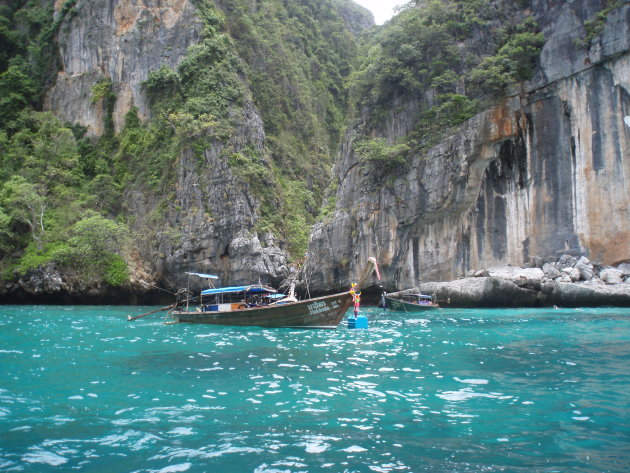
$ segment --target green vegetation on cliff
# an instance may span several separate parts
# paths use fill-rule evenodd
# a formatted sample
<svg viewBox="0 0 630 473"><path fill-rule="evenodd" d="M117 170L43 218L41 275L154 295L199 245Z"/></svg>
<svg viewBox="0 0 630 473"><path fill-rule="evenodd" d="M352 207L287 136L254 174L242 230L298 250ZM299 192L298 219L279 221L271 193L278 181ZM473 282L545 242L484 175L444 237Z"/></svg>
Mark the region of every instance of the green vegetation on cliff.
<svg viewBox="0 0 630 473"><path fill-rule="evenodd" d="M586 34L581 43L585 46L590 47L592 40L600 34L604 28L608 14L615 9L623 6L624 2L628 4L628 0L604 0L602 8L593 18L584 23L584 27Z"/></svg>
<svg viewBox="0 0 630 473"><path fill-rule="evenodd" d="M116 237L112 244L114 234L121 235L127 231L123 224L115 222L112 214L97 215L94 209L99 209L99 196L92 181L86 176L81 165L80 146L72 131L50 113L30 111L19 114L23 128L10 136L0 134L0 251L3 255L3 276L7 278L23 274L43 264L54 263L72 270L83 280L98 280L104 273L106 281L113 285L120 285L126 281L125 272L120 269L121 255L124 251L124 239ZM112 192L112 188L104 188L99 191L102 195Z"/></svg>
<svg viewBox="0 0 630 473"><path fill-rule="evenodd" d="M42 265L54 263L77 275L80 280L105 281L111 285L122 285L128 278L128 270L123 258L125 247L123 235L128 233L125 225L116 221L118 207L106 205L107 200L113 203L119 199L115 183L111 178L110 149L81 139L82 129L62 123L50 113L40 111L44 94L57 70L54 35L65 17L73 14L74 1L67 1L54 20L52 7L44 2L14 0L0 5L0 272L2 277L10 279L28 272ZM103 81L94 91L96 100L107 100L111 89L111 82Z"/></svg>
<svg viewBox="0 0 630 473"><path fill-rule="evenodd" d="M330 170L340 139L346 116L347 100L345 81L357 64L359 48L340 12L340 4L348 4L337 0L309 0L293 1L267 0L255 6L248 0L235 0L223 5L228 28L239 56L243 61L243 70L255 104L263 118L268 149L271 157L271 172L278 201L273 212L265 212L261 226L277 231L285 238L292 256L300 258L306 249L310 225L314 222L330 177Z"/></svg>
<svg viewBox="0 0 630 473"><path fill-rule="evenodd" d="M245 0L224 2L220 11L208 0L196 0L195 4L204 23L201 42L191 48L176 70L165 67L151 73L144 84L153 104L154 117L149 128L144 127L145 142L156 144L143 150L137 148L138 139L126 140L133 151L122 145L121 149L132 175L162 191L173 184L166 175L165 160L189 146L201 152L214 141L227 142L234 133L234 122L245 102L251 99L263 118L266 148L260 151L250 144L231 151L225 147L223 154L235 176L248 185L261 204L256 229L260 233L271 231L282 239L293 257L300 257L306 249L309 228L317 215L345 119L346 97L344 82L355 65L358 51L355 39L349 32L333 0L293 1L267 0L256 6ZM166 139L154 140L158 134L163 134ZM123 138L130 132L127 128L122 134Z"/></svg>
<svg viewBox="0 0 630 473"><path fill-rule="evenodd" d="M415 132L409 135L406 144L413 149L433 139L450 128L458 125L475 114L494 97L499 97L508 86L532 77L535 64L544 42L536 21L531 17L525 17L521 9L529 2L499 2L487 0L429 0L409 2L401 13L385 26L373 40L363 63L351 76L350 87L352 102L360 110L369 110L368 128L378 127L385 116L392 111L392 104L416 100L420 112ZM366 146L358 136L358 153L369 161L371 154L365 152ZM400 159L400 153L394 153L395 159Z"/></svg>
<svg viewBox="0 0 630 473"><path fill-rule="evenodd" d="M90 97L91 105L104 111L104 134L96 138L86 136L86 128L57 120L52 114L41 112L44 94L57 72L55 33L77 14L75 0L66 1L55 18L51 3L34 0L13 0L0 5L0 266L4 278L13 278L50 262L72 273L81 281L103 280L115 286L127 280L126 259L129 228L137 221L127 196L139 194L159 203L146 222L168 233L167 213L187 211L172 205L179 158L187 152L198 158L200 173L205 164L204 153L217 142L233 174L258 201L258 221L253 231L275 233L294 257L301 257L306 248L310 225L317 215L345 119L346 97L344 82L356 64L358 47L342 16L357 7L346 0L302 1L265 0L256 4L243 0L217 3L209 0L193 0L203 25L198 43L190 47L175 69L166 66L150 72L143 86L151 104L151 119L141 123L135 108L128 113L124 128L116 134L113 117L117 85L106 75L93 85ZM230 145L247 102L252 102L264 120L264 149L249 143ZM110 241L106 230L121 236ZM358 19L354 27L369 21L368 17Z"/></svg>
<svg viewBox="0 0 630 473"><path fill-rule="evenodd" d="M0 4L0 269L5 277L12 278L52 262L86 280L102 280L114 285L124 283L128 277L125 261L131 228L139 228L154 236L161 230L172 250L183 244L183 229L174 227L184 204L174 202L181 162L187 158L188 172L208 173L210 150L223 159L236 186L252 200L256 214L248 229L261 235L272 232L296 260L305 252L310 228L319 214L328 217L334 212L337 177L329 175L346 125L359 123L352 131L354 153L362 164L383 175L401 170L412 156L498 99L518 83L532 78L544 40L539 24L531 15L531 0L418 0L409 2L393 20L362 37L355 36L370 20L348 0L192 0L202 24L199 39L175 65L150 71L143 85L150 107L150 118L141 120L135 107L127 114L123 130L115 130L113 114L118 84L106 76L93 85L88 101L104 115L104 135L88 138L86 129L74 123L65 123L43 110L43 98L58 70L55 36L81 8L74 0L66 1L55 18L51 2L36 0L10 0ZM387 120L397 108L411 109L413 130L395 141L384 138ZM587 42L601 32L608 14L624 2L605 0L599 13L584 24ZM260 114L265 135L239 135L245 121ZM150 215L139 215L132 196L141 196L152 204ZM212 207L207 196L200 213L212 221Z"/></svg>

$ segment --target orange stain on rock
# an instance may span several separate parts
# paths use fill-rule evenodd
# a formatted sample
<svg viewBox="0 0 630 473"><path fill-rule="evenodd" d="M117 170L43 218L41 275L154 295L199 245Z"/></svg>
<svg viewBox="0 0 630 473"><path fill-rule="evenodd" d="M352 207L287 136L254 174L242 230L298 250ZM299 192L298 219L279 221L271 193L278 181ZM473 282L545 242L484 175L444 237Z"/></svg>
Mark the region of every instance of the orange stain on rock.
<svg viewBox="0 0 630 473"><path fill-rule="evenodd" d="M153 23L163 23L168 28L172 28L177 22L181 16L188 0L169 0L162 2L160 7L153 7L146 5L144 1L135 2L131 0L121 0L116 6L114 10L114 17L117 27L116 34L121 35L125 34L136 26L141 17L148 15L152 17Z"/></svg>
<svg viewBox="0 0 630 473"><path fill-rule="evenodd" d="M485 142L499 142L517 135L519 130L518 118L514 110L513 110L504 103L490 110L487 119L487 125L485 132Z"/></svg>

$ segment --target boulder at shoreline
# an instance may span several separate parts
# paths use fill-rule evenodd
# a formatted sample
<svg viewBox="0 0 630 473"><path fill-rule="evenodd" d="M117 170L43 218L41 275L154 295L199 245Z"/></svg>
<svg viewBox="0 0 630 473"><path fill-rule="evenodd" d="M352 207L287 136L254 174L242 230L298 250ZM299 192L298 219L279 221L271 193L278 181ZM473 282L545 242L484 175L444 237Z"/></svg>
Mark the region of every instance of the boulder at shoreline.
<svg viewBox="0 0 630 473"><path fill-rule="evenodd" d="M449 282L424 283L419 286L420 292L434 295L441 306L466 307L513 307L538 305L538 291L519 287L515 284L507 280L491 277L475 277L473 278L464 278ZM450 300L450 305L444 302Z"/></svg>
<svg viewBox="0 0 630 473"><path fill-rule="evenodd" d="M564 255L556 260L544 262L539 260L539 266L524 268L512 266L503 266L468 272L468 277L448 282L426 282L413 289L423 293L434 295L442 307L523 307L556 306L570 307L593 306L615 306L630 307L630 265L624 263L615 267L604 267L594 264L585 257L576 258L568 255Z"/></svg>
<svg viewBox="0 0 630 473"><path fill-rule="evenodd" d="M630 307L630 283L611 285L596 283L571 283L550 281L540 285L540 290L530 289L521 287L510 281L492 277L464 278L449 282L422 283L418 289L422 293L434 295L442 307L523 307L556 306L567 307L600 306L605 305L613 306Z"/></svg>

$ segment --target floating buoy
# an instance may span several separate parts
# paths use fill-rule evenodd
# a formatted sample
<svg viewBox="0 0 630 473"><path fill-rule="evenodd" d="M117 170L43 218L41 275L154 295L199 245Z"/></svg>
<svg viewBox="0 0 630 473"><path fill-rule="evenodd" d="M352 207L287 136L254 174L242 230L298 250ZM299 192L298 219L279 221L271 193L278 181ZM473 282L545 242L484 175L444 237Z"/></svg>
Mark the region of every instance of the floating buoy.
<svg viewBox="0 0 630 473"><path fill-rule="evenodd" d="M347 324L348 329L367 329L368 327L368 318L363 315L359 315L355 317L348 317L347 322L348 326Z"/></svg>
<svg viewBox="0 0 630 473"><path fill-rule="evenodd" d="M368 329L368 318L364 315L360 315L356 317L356 319L355 328L360 329Z"/></svg>

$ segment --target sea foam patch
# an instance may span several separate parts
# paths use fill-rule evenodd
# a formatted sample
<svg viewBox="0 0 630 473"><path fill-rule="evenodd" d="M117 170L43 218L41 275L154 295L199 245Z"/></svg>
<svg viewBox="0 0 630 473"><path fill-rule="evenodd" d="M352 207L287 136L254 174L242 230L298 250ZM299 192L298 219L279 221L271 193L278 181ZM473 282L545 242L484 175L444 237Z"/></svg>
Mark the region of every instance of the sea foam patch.
<svg viewBox="0 0 630 473"><path fill-rule="evenodd" d="M193 465L190 463L181 463L183 464L170 465L161 469L156 472L158 473L175 473L187 471Z"/></svg>
<svg viewBox="0 0 630 473"><path fill-rule="evenodd" d="M52 452L43 450L37 450L32 452L25 455L22 460L29 463L35 463L46 464L54 466L58 466L63 464L69 461L64 457Z"/></svg>
<svg viewBox="0 0 630 473"><path fill-rule="evenodd" d="M461 379L457 377L452 378L458 382L468 384L479 385L483 385L488 384L488 380L484 379Z"/></svg>

